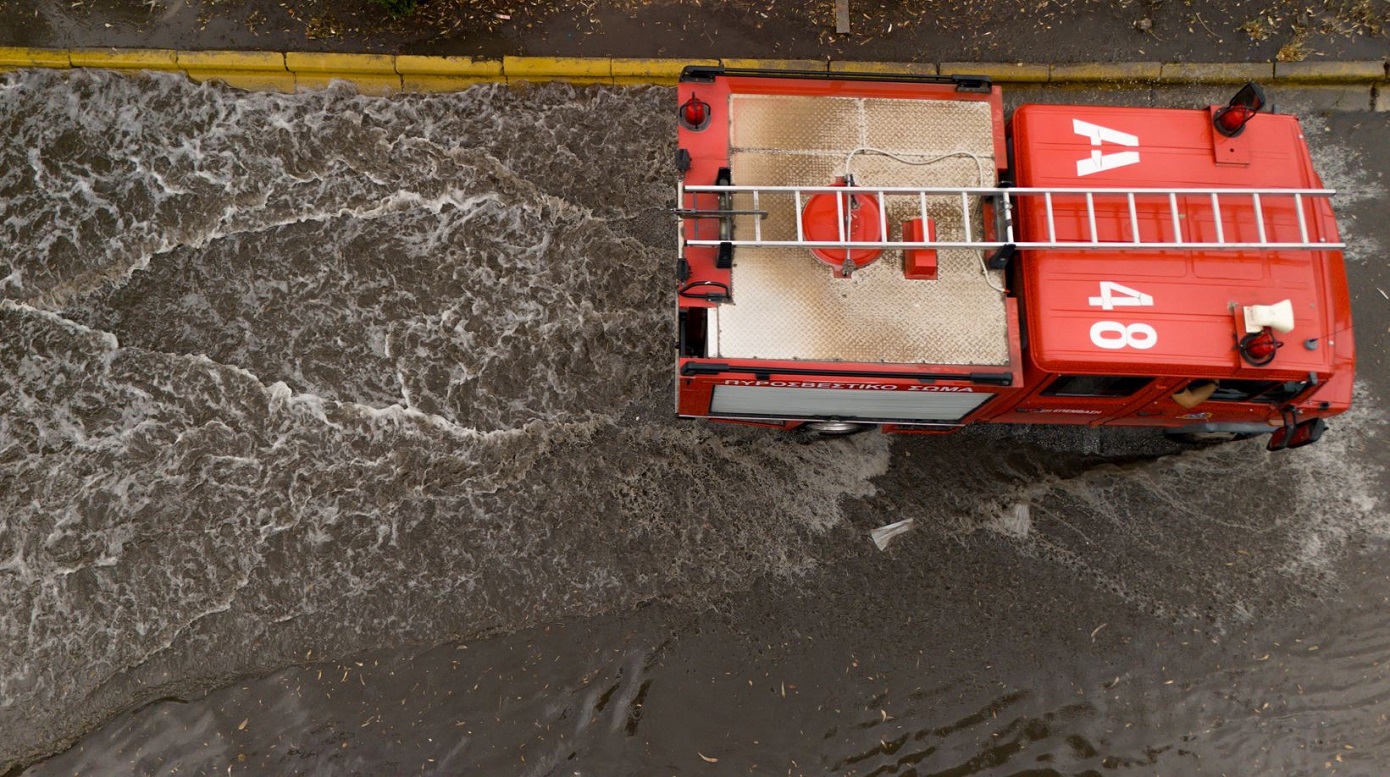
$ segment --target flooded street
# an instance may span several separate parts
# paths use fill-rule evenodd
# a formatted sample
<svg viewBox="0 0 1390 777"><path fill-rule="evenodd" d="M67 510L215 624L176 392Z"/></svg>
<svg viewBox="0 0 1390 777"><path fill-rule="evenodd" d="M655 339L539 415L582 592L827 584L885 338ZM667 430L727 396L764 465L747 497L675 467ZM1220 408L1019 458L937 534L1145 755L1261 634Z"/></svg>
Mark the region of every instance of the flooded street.
<svg viewBox="0 0 1390 777"><path fill-rule="evenodd" d="M1386 202L1390 114L1305 112L1294 97L1280 108L1300 115L1343 224L1358 331L1359 403L1316 447L1268 456L1261 441L1183 450L1146 431L994 427L894 440L874 433L813 444L763 431L673 419L674 109L669 88L480 87L450 95L366 98L344 88L303 95L247 94L168 78L29 71L0 80L0 403L0 766L21 774L1102 774L1383 774L1390 765L1390 590L1384 400L1390 385ZM881 554L867 538L870 528L911 517L917 528ZM1198 103L1147 91L1029 99Z"/></svg>

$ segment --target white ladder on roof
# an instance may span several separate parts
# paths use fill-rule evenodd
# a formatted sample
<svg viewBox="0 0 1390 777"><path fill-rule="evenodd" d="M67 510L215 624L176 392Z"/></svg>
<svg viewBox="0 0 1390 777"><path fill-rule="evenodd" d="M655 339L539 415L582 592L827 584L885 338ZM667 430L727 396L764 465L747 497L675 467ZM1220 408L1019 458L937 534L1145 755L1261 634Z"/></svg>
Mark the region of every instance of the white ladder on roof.
<svg viewBox="0 0 1390 777"><path fill-rule="evenodd" d="M1239 188L904 187L680 185L678 200L684 206L675 212L682 218L696 221L692 237L682 239L686 246L778 247L836 249L861 248L901 249L1116 250L1196 249L1207 250L1323 250L1344 248L1346 244L1310 234L1310 204L1336 194L1330 189ZM897 212L910 212L914 199L919 218L928 219L929 202L947 198L959 206L963 230L953 238L914 242L883 240L875 242L846 241L845 197L836 198L840 215L839 241L807 240L802 208L811 197L824 192L874 197L879 205L880 235L888 237L888 213L891 204ZM764 239L762 232L763 204L770 200L794 207L796 240ZM1046 240L1018 240L1012 215L1022 202L1030 201L1045 208L1047 232ZM997 226L995 239L987 240L972 228L972 210L987 199L995 205ZM1081 237L1058 237L1057 207L1086 213ZM1199 239L1191 228L1184 230L1187 209L1204 206L1212 217L1210 236ZM1292 210L1299 239L1272 239L1270 214L1286 218ZM733 236L733 218L753 216L753 236ZM719 220L719 234L711 237L700 236L700 220ZM704 210L698 207L701 196L717 196L719 208ZM733 210L734 197L751 198L751 209ZM1120 233L1127 222L1129 239L1102 238L1102 231ZM1230 229L1256 239L1226 239ZM1142 238L1141 226L1161 234L1156 238ZM1168 213L1161 225L1154 218L1164 210ZM1156 199L1167 200L1156 209L1151 202ZM1098 230L1098 212L1106 220Z"/></svg>

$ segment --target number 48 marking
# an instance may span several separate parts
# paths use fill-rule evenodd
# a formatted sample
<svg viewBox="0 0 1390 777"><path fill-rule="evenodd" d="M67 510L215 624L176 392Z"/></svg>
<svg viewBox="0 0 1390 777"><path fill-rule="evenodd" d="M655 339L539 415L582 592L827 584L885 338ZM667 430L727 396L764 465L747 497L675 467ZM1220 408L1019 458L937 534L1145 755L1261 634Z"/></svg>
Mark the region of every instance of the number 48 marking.
<svg viewBox="0 0 1390 777"><path fill-rule="evenodd" d="M1090 306L1100 307L1106 310L1112 310L1117 307L1142 306L1150 306L1154 304L1152 296L1114 282L1099 281L1100 295L1088 299Z"/></svg>
<svg viewBox="0 0 1390 777"><path fill-rule="evenodd" d="M1124 324L1116 321L1102 320L1094 323L1090 330L1090 336L1094 345L1102 349L1113 350L1129 347L1144 350L1154 347L1157 341L1157 333L1152 325L1145 323ZM1088 299L1089 305L1109 311L1119 307L1148 307L1154 304L1152 296L1114 282L1099 281L1099 295Z"/></svg>

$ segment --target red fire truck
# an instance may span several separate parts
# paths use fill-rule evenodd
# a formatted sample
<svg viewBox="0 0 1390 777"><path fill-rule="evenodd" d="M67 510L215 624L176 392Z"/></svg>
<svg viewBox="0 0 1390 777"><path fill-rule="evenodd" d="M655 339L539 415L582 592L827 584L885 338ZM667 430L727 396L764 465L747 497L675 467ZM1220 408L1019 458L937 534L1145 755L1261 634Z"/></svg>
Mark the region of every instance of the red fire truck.
<svg viewBox="0 0 1390 777"><path fill-rule="evenodd" d="M678 84L678 415L832 434L876 427L891 433L949 432L975 422L1146 426L1194 444L1270 433L1271 450L1316 442L1330 417L1349 408L1353 391L1354 351L1342 249L1334 216L1296 118L1264 112L1265 94L1251 83L1225 105L1191 110L1038 104L1020 106L1006 122L1000 89L982 76L919 77L689 67Z"/></svg>

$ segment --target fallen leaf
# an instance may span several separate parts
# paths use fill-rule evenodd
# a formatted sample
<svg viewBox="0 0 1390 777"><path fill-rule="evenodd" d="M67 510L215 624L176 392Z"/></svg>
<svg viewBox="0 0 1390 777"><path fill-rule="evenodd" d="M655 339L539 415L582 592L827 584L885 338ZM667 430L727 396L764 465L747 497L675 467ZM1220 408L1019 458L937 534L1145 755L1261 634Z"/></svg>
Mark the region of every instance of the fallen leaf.
<svg viewBox="0 0 1390 777"><path fill-rule="evenodd" d="M718 759L707 756L697 750L697 753L705 762L710 763L717 763Z"/></svg>

